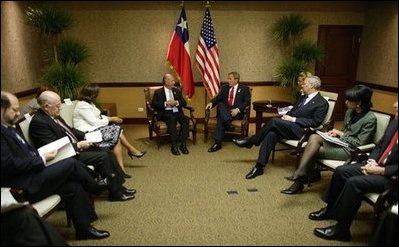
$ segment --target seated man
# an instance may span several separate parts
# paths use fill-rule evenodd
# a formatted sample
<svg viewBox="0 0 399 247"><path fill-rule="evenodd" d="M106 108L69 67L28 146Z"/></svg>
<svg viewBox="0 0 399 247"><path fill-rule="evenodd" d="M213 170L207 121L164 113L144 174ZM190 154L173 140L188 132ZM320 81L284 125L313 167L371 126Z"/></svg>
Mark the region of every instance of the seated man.
<svg viewBox="0 0 399 247"><path fill-rule="evenodd" d="M38 101L40 108L32 119L29 128L30 136L36 147L40 147L64 137L68 136L75 148L79 153L77 159L85 164L94 166L96 170L98 170L102 177L113 177L109 190L110 194L108 198L112 201L126 201L134 198L135 190L126 189L122 184L126 181L123 177L123 173L111 151L108 149L95 148L94 144L83 140L84 138L84 132L70 128L60 116L61 104L60 96L56 93L51 91L45 91L38 97Z"/></svg>
<svg viewBox="0 0 399 247"><path fill-rule="evenodd" d="M70 215L76 231L76 238L81 239L91 238L98 239L109 237L109 232L96 229L89 224L97 218L93 207L86 194L86 191L94 193L107 186L106 182L96 183L80 162L72 158L65 159L57 162L50 166L45 166L46 162L54 158L57 152L46 153L42 158L22 137L13 126L16 122L19 116L19 103L17 98L13 94L1 91L1 187L19 188L24 190L26 198L30 203L35 203L53 194L59 194L65 203L66 210Z"/></svg>
<svg viewBox="0 0 399 247"><path fill-rule="evenodd" d="M217 151L222 148L221 144L223 136L224 136L225 130L231 131L235 130L231 123L232 120L243 119L244 115L243 114L244 110L250 103L250 94L248 86L239 84L240 76L238 72L230 72L228 75L228 85L224 85L221 89L217 96L211 100L211 102L207 104L206 109L210 109L213 107L217 106L217 124L216 129L214 134L214 138L215 142L208 150L208 152L213 152Z"/></svg>
<svg viewBox="0 0 399 247"><path fill-rule="evenodd" d="M340 166L336 169L330 183L321 199L326 202L327 206L317 211L310 213L309 218L313 220L335 219L339 222L335 225L324 228L314 228L314 234L318 237L329 240L334 240L349 241L351 237L350 228L352 222L360 206L364 194L369 193L381 193L391 185L393 177L398 177L398 101L394 105L396 112L396 117L388 126L383 137L370 154L366 163L356 163Z"/></svg>
<svg viewBox="0 0 399 247"><path fill-rule="evenodd" d="M181 140L180 149L183 154L188 154L189 152L187 148L186 141L188 137L189 133L189 119L186 115L185 117L182 107L186 106L186 102L182 95L181 90L175 87L175 80L172 74L165 74L162 80L163 82L163 87L159 89L155 90L151 106L158 112L157 116L159 120L166 122L171 141L171 151L173 155L180 155L179 148L178 150L177 143L178 135L176 125L178 121L181 125L180 136Z"/></svg>
<svg viewBox="0 0 399 247"><path fill-rule="evenodd" d="M320 125L325 117L328 110L328 102L320 95L319 91L321 84L319 77L315 76L306 77L302 90L305 95L299 99L292 109L280 118L273 118L261 128L257 134L247 139L238 140L234 139L233 141L237 146L250 148L254 145L261 145L257 162L254 168L246 175L246 179L252 179L259 175L262 175L270 154L275 146L278 140L285 139L294 139L299 140L303 134L306 127L316 127Z"/></svg>

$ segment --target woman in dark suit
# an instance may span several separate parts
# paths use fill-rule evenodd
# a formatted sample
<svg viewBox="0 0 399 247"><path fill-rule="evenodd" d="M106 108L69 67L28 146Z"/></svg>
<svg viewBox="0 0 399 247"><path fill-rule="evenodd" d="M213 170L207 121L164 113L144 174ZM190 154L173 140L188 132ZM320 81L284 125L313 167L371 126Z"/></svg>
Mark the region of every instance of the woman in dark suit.
<svg viewBox="0 0 399 247"><path fill-rule="evenodd" d="M357 85L345 91L346 105L348 109L346 112L344 120L344 127L342 131L335 129L328 131L329 136L337 137L341 140L355 147L369 143L373 140L376 129L376 119L374 115L370 110L371 106L372 89L366 86L361 85ZM315 158L321 158L337 160L345 160L349 158L352 151L350 147L344 147L325 141L319 134L312 134L309 139L299 165L297 169L291 177L286 178L295 181L289 188L281 191L281 193L288 194L296 194L303 191L305 179L307 172L313 168Z"/></svg>

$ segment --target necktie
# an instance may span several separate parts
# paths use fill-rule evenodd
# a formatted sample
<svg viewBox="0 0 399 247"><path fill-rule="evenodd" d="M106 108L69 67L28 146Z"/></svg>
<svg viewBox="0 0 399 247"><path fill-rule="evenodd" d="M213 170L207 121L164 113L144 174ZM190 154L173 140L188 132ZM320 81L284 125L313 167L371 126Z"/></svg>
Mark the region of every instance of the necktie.
<svg viewBox="0 0 399 247"><path fill-rule="evenodd" d="M306 94L304 97L303 95L303 100L301 102L298 107L300 107L304 106L306 101L308 97Z"/></svg>
<svg viewBox="0 0 399 247"><path fill-rule="evenodd" d="M170 100L174 100L173 92L170 88L169 93L169 98ZM175 106L173 107L172 108L173 113L174 112L178 112L178 108Z"/></svg>
<svg viewBox="0 0 399 247"><path fill-rule="evenodd" d="M29 145L18 133L13 127L8 127L8 130L13 134L11 135L15 136L18 141L18 142L23 149L32 156L36 156L37 155L36 150Z"/></svg>
<svg viewBox="0 0 399 247"><path fill-rule="evenodd" d="M65 132L69 137L73 143L77 143L78 141L77 137L73 134L69 128L62 123L63 122L56 118L54 118L54 121L61 127L65 130Z"/></svg>
<svg viewBox="0 0 399 247"><path fill-rule="evenodd" d="M231 107L233 106L234 102L234 87L231 87L230 89L228 101L228 105Z"/></svg>
<svg viewBox="0 0 399 247"><path fill-rule="evenodd" d="M397 144L398 140L398 131L397 129L391 140L390 141L390 142L386 148L383 153L378 160L377 164L380 165L384 165L386 163L387 159L387 157L391 154L393 147Z"/></svg>

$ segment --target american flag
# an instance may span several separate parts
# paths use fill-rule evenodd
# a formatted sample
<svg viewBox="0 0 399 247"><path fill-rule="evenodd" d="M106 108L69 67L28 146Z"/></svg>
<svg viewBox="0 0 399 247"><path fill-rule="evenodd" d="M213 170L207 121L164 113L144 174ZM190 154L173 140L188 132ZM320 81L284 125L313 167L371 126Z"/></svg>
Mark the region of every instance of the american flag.
<svg viewBox="0 0 399 247"><path fill-rule="evenodd" d="M219 53L219 49L218 47L210 13L208 8L206 8L197 49L196 54L196 64L202 75L203 84L207 90L209 95L213 97L217 95L219 91L220 85L220 76Z"/></svg>
<svg viewBox="0 0 399 247"><path fill-rule="evenodd" d="M184 90L188 98L191 98L195 91L193 76L191 66L190 52L189 45L189 38L188 25L185 10L183 6L174 31L168 47L167 60L170 64L172 68L177 74L182 84Z"/></svg>

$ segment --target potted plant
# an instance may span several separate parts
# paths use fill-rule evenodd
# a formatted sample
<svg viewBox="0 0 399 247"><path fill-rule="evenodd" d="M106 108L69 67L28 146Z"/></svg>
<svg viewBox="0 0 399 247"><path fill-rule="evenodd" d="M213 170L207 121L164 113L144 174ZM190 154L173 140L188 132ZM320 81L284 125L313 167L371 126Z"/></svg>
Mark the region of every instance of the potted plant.
<svg viewBox="0 0 399 247"><path fill-rule="evenodd" d="M26 20L27 24L33 27L41 34L50 35L52 50L46 53L45 61L49 63L43 69L42 81L55 87L61 98L68 98L75 99L77 96L79 88L86 83L85 75L81 67L81 65L90 55L87 47L81 42L72 38L60 38L61 34L72 26L73 20L71 14L63 10L58 9L52 6L45 4L34 8L29 6L26 11Z"/></svg>
<svg viewBox="0 0 399 247"><path fill-rule="evenodd" d="M276 76L279 80L279 84L282 86L292 86L292 90L294 96L296 93L296 84L297 78L300 72L310 70L316 61L320 61L324 59L324 51L314 43L303 39L304 33L311 23L299 14L290 14L280 17L272 27L272 33L274 38L279 44L282 49L283 56L282 63L276 68Z"/></svg>

